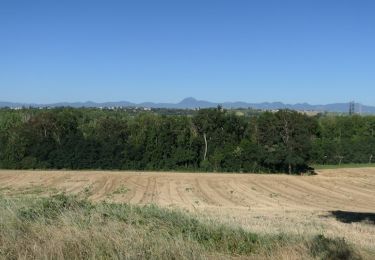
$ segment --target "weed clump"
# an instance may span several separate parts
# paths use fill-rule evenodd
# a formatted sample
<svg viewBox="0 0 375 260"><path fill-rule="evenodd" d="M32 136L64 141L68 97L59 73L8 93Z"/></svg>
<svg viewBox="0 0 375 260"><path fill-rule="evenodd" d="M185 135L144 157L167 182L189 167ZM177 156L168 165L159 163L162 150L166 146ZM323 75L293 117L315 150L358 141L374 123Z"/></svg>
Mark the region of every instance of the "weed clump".
<svg viewBox="0 0 375 260"><path fill-rule="evenodd" d="M55 219L64 212L71 211L77 211L79 210L84 211L87 213L94 208L93 204L87 200L83 199L79 199L75 196L71 195L70 196L63 194L58 194L50 197L44 198L40 198L36 200L32 203L19 209L18 212L18 217L22 220L30 221L34 221L39 219L50 220Z"/></svg>
<svg viewBox="0 0 375 260"><path fill-rule="evenodd" d="M327 238L323 235L319 235L314 237L310 243L310 251L311 255L317 258L328 260L358 260L362 259L358 253L342 238L334 238L336 239Z"/></svg>

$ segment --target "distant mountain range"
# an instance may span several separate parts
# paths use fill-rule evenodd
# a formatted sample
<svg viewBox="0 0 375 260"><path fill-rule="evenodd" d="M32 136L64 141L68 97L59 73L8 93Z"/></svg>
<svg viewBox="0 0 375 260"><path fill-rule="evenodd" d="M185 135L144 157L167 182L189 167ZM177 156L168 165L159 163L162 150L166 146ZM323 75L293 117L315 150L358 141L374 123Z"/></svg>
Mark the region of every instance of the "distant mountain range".
<svg viewBox="0 0 375 260"><path fill-rule="evenodd" d="M8 107L12 108L23 107L76 107L74 108L83 107L136 107L159 108L189 109L215 107L219 104L225 108L251 108L265 110L288 109L303 111L322 111L344 113L349 112L349 103L337 103L322 105L312 105L307 103L287 104L280 102L246 103L248 102L227 102L219 103L200 100L190 97L178 103L156 103L150 102L138 103L134 103L126 101L97 103L95 102L65 102L49 104L44 104L1 102L0 100L0 107ZM375 114L375 106L368 106L355 103L356 112L361 112L365 114Z"/></svg>

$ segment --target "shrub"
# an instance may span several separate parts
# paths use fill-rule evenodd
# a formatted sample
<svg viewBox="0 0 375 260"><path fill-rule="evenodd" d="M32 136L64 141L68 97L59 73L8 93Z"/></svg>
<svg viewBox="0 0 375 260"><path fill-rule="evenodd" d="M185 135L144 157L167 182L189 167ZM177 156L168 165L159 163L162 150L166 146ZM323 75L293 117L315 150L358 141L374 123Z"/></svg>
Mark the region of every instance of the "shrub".
<svg viewBox="0 0 375 260"><path fill-rule="evenodd" d="M310 246L310 251L313 256L316 257L327 260L358 260L362 258L358 254L351 246L347 244L345 240L341 238L334 238L336 239L327 238L322 235L318 235L312 239Z"/></svg>

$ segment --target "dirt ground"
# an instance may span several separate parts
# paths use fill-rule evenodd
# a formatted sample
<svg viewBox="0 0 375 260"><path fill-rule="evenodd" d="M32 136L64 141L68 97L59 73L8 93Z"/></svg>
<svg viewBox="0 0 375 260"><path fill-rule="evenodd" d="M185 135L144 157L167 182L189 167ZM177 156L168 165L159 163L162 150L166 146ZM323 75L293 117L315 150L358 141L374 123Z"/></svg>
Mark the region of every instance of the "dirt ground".
<svg viewBox="0 0 375 260"><path fill-rule="evenodd" d="M257 174L224 174L202 173L140 172L86 171L12 171L4 170L0 171L0 194L43 193L47 190L52 192L63 191L74 193L86 194L91 200L96 201L126 202L136 204L146 204L153 203L161 206L181 208L197 215L244 227L257 232L281 232L301 234L320 234L343 237L358 245L371 250L375 250L375 168L358 168L354 169L320 170L316 176L263 175Z"/></svg>

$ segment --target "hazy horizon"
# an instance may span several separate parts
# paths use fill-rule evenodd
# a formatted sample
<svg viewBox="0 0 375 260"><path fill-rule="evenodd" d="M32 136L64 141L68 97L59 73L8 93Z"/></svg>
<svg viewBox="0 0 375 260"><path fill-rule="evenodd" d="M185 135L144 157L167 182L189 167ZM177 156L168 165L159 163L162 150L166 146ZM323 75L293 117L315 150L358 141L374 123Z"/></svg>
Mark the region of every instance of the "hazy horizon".
<svg viewBox="0 0 375 260"><path fill-rule="evenodd" d="M128 102L136 105L141 104L149 103L158 104L178 104L189 99L192 99L197 102L207 102L220 105L220 104L235 103L261 104L266 103L271 103L269 104L277 103L281 103L285 105L305 105L305 104L313 106L322 106L336 104L348 104L351 102L355 102L355 104L366 106L373 106L371 105L362 103L352 100L341 102L317 103L302 102L290 103L279 101L269 101L255 102L243 100L230 100L218 101L214 100L198 99L194 97L187 97L175 102L161 102L149 100L138 102L133 101L124 99L118 100L110 100L99 102L94 100L74 101L61 101L44 103L36 102L22 102L12 101L0 100L0 103L24 104L26 105L30 104L33 105L50 105L63 103L72 104L79 104L92 103L96 104L111 103L115 103Z"/></svg>
<svg viewBox="0 0 375 260"><path fill-rule="evenodd" d="M163 104L161 103L172 104L177 104L189 98L193 98L197 101L201 101L220 104L223 103L239 103L237 102L246 103L252 103L256 104L265 103L282 103L286 105L290 105L305 104L316 106L322 105L337 104L346 104L352 102L363 105L370 106L375 106L375 105L360 102L354 99L350 100L333 102L321 103L306 102L300 101L302 102L285 102L278 100L268 100L255 102L250 100L219 100L203 99L192 97L186 97L176 101L161 101L153 100L135 101L126 99L108 100L101 101L91 100L60 100L49 102L33 102L35 101L28 102L9 100L0 100L0 102L9 103L32 104L38 104L43 105L63 103L86 103L90 102L95 103L110 103L127 102L137 104L148 103Z"/></svg>
<svg viewBox="0 0 375 260"><path fill-rule="evenodd" d="M72 1L59 2L15 0L0 2L0 101L7 102L47 104L62 102L110 102L125 101L134 102L177 103L187 97L219 103L240 101L249 103L282 102L287 104L306 103L314 105L349 102L353 100L364 105L375 105L375 53L373 49L375 45L375 2L333 1L191 1Z"/></svg>

